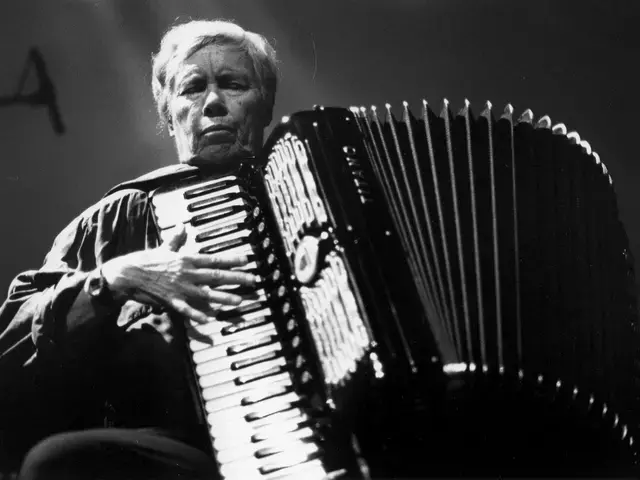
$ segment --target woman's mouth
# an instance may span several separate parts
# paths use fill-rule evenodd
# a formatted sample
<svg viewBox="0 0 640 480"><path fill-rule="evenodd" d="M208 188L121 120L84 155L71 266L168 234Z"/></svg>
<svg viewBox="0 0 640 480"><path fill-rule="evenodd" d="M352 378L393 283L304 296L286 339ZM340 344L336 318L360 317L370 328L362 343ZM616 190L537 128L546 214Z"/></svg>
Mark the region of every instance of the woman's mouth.
<svg viewBox="0 0 640 480"><path fill-rule="evenodd" d="M220 141L227 141L235 138L234 130L228 127L215 126L204 129L201 133L201 137L215 142Z"/></svg>

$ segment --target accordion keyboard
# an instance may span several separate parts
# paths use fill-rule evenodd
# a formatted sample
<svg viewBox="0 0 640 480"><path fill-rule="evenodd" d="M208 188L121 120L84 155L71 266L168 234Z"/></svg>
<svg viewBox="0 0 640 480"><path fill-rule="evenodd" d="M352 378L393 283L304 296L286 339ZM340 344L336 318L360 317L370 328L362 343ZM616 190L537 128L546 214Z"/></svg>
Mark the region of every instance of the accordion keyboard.
<svg viewBox="0 0 640 480"><path fill-rule="evenodd" d="M284 287L277 284L280 274L276 257L270 249L271 244L260 209L235 175L201 181L191 179L166 189L154 191L152 199L163 239L181 222L185 225L188 239L182 251L189 253L234 253L248 255L251 263L241 268L261 275L265 281L253 292L240 291L238 287L230 287L246 297L238 307L221 306L216 321L205 324L187 321L187 339L202 405L220 475L225 479L283 479L292 478L321 479L327 476L313 419L304 407L306 399L295 391L293 365L285 355L288 350L276 328L276 320L286 322L288 308ZM296 342L293 334L293 351Z"/></svg>

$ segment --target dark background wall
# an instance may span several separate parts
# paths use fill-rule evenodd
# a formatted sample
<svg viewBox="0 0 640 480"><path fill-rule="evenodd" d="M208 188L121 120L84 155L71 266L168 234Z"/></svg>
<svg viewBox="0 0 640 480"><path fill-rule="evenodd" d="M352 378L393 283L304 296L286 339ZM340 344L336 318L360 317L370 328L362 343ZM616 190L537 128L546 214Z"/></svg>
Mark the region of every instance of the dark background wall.
<svg viewBox="0 0 640 480"><path fill-rule="evenodd" d="M497 109L510 101L518 113L530 107L538 117L545 114L579 132L598 152L614 178L623 220L628 228L633 250L640 258L640 166L636 160L639 115L640 3L636 0L540 0L532 3L503 0L211 0L4 0L0 17L0 96L14 95L30 46L39 47L47 63L67 131L62 137L53 133L46 109L17 105L0 109L0 291L5 292L12 277L20 271L39 266L55 235L76 215L99 198L111 185L176 161L170 138L158 130L150 89L150 57L166 28L177 19L226 17L274 39L281 61L282 79L275 118L318 104L343 106L409 102L417 106L422 98L436 105L446 96L456 108L468 97L478 112L483 102L489 98ZM24 86L25 93L37 85L33 71Z"/></svg>

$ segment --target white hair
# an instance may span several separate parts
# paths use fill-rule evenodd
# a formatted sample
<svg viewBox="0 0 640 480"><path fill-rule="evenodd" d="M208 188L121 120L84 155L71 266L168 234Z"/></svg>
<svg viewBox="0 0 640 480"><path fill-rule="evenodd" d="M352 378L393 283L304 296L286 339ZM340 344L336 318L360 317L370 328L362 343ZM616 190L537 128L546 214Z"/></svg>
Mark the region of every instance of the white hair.
<svg viewBox="0 0 640 480"><path fill-rule="evenodd" d="M180 63L185 60L198 50L209 44L230 45L239 47L248 54L252 62L254 70L259 82L259 86L263 99L269 110L269 116L273 108L278 81L276 52L264 36L245 30L233 22L221 20L208 21L204 20L195 20L171 27L162 38L159 51L152 58L152 90L161 124L165 124L170 121L168 105L169 96L173 90L176 71Z"/></svg>

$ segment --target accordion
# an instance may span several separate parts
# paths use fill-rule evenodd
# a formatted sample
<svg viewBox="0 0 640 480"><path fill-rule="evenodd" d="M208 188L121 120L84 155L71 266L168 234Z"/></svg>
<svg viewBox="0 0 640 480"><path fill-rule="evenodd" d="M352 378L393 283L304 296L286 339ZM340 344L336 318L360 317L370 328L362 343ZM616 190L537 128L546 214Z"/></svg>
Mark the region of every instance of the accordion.
<svg viewBox="0 0 640 480"><path fill-rule="evenodd" d="M160 228L165 234L180 222L187 226L187 249L200 253L242 252L252 259L247 268L263 277L263 283L237 307L224 307L210 325L187 324L186 332L195 396L222 479L349 478L456 476L629 474L636 466L638 450L637 317L633 263L608 170L587 142L545 116L535 121L531 110L514 119L511 105L497 116L488 102L476 117L468 104L454 115L446 101L436 114L425 101L418 117L405 105L397 118L388 104L385 111L318 107L284 118L271 134L260 157L222 175L200 170L154 192L152 198Z"/></svg>

